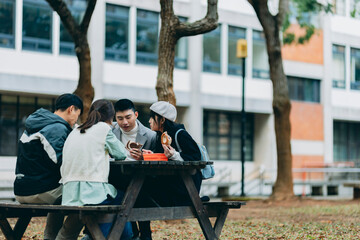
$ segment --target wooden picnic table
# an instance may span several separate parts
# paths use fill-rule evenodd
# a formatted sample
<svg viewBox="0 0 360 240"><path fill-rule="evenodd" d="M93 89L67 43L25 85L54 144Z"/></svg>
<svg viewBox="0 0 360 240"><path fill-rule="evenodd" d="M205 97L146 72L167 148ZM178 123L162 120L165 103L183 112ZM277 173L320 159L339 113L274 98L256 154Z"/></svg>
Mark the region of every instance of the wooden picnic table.
<svg viewBox="0 0 360 240"><path fill-rule="evenodd" d="M173 175L179 175L184 183L192 203L191 207L192 207L194 211L206 239L218 239L209 219L209 215L203 204L197 191L191 176L195 174L197 170L204 168L208 164L212 164L212 162L196 161L197 162L191 161L115 161L111 163L111 171L121 174L128 175L132 178L130 183L124 196L123 202L124 210L122 215L119 215L114 225L113 230L110 234L108 239L119 239L130 214L145 180L146 176ZM159 214L159 210L152 212L147 211L147 216L153 219ZM169 208L175 210L176 205L174 208Z"/></svg>
<svg viewBox="0 0 360 240"><path fill-rule="evenodd" d="M124 196L122 205L118 206L81 206L39 205L4 203L0 203L0 227L7 239L21 239L32 217L46 216L48 212L58 212L66 215L71 214L78 214L90 232L93 238L101 240L105 239L97 223L98 214L111 213L117 213L117 218L107 239L119 240L122 233L126 222L133 221L169 220L176 219L197 218L204 235L207 240L219 239L220 234L226 219L229 209L233 208L237 209L246 203L237 201L229 202L212 202L202 203L191 176L199 169L203 168L208 164L213 164L206 162L152 161L114 161L110 163L111 173L118 176L125 175L131 179ZM180 176L184 183L191 200L191 206L182 206L133 208L138 197L147 176L162 176L164 175L176 175ZM11 227L8 221L9 217L18 219L14 228ZM214 226L212 226L209 217L217 217Z"/></svg>

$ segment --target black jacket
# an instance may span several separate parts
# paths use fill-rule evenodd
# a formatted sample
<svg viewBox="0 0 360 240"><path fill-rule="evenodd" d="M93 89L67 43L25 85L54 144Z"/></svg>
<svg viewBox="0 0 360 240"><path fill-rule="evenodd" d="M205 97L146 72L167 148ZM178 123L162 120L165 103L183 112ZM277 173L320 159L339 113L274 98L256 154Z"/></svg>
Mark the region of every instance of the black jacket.
<svg viewBox="0 0 360 240"><path fill-rule="evenodd" d="M61 177L60 172L60 167L62 163L62 152L64 143L72 128L63 118L45 109L39 109L28 117L25 123L26 130L25 130L20 139L18 145L18 153L15 172L16 174L16 178L14 184L14 194L20 196L29 196L49 191L56 188L60 185L59 181Z"/></svg>
<svg viewBox="0 0 360 240"><path fill-rule="evenodd" d="M171 145L176 151L180 151L179 150L176 145L175 140L175 136L176 132L180 129L184 129L178 133L177 138L181 150L180 154L184 161L201 161L201 154L197 144L194 140L186 130L182 124L176 124L171 128L166 130L168 134L172 139ZM180 177L176 176L171 176L161 180L159 184L163 184L164 189L161 191L168 191L166 198L170 195L171 199L166 201L173 201L173 204L178 205L187 205L190 203L190 199L187 196L187 191L185 186L183 182ZM196 188L200 193L200 189L202 181L202 176L200 171L196 171L198 172L192 176ZM164 152L163 148L161 144L161 134L162 133L158 132L156 148L155 152L160 153Z"/></svg>

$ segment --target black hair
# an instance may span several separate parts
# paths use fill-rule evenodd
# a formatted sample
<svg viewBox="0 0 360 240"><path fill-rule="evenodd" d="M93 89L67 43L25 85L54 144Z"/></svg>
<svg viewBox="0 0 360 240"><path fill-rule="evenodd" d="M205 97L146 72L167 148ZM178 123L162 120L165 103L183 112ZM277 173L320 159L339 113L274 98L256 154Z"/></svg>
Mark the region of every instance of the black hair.
<svg viewBox="0 0 360 240"><path fill-rule="evenodd" d="M165 120L164 124L163 125L163 130L165 131L169 131L170 128L171 130L174 126L178 125L176 123L172 121L167 119L155 112L151 110L150 111L150 118L152 118L156 124L160 124L159 123L158 121L162 118L166 119Z"/></svg>
<svg viewBox="0 0 360 240"><path fill-rule="evenodd" d="M127 99L121 99L119 100L114 104L115 112L130 110L133 110L131 111L136 112L134 104L131 100Z"/></svg>
<svg viewBox="0 0 360 240"><path fill-rule="evenodd" d="M80 109L82 114L83 110L83 103L81 99L81 98L74 94L67 93L61 95L56 99L55 106L55 111L60 110L60 111L64 111L69 107L73 105L75 108L76 109Z"/></svg>
<svg viewBox="0 0 360 240"><path fill-rule="evenodd" d="M98 100L97 100L91 105L87 119L79 128L81 133L85 133L85 130L91 127L97 123L99 122L103 122L112 121L113 118L115 114L115 111L113 105L110 101L104 99L100 99Z"/></svg>

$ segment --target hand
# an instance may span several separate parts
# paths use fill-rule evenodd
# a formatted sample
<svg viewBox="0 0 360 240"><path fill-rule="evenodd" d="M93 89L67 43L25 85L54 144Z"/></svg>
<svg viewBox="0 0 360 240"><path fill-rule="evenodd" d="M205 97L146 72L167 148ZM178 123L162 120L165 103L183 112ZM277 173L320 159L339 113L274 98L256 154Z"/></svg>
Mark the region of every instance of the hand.
<svg viewBox="0 0 360 240"><path fill-rule="evenodd" d="M163 146L165 156L168 158L171 158L175 153L175 149L170 146L164 145L163 143L162 147Z"/></svg>
<svg viewBox="0 0 360 240"><path fill-rule="evenodd" d="M143 154L152 154L154 153L150 150L143 149L143 151L142 149Z"/></svg>
<svg viewBox="0 0 360 240"><path fill-rule="evenodd" d="M131 149L129 152L132 158L136 160L143 160L143 158L142 151L139 149Z"/></svg>

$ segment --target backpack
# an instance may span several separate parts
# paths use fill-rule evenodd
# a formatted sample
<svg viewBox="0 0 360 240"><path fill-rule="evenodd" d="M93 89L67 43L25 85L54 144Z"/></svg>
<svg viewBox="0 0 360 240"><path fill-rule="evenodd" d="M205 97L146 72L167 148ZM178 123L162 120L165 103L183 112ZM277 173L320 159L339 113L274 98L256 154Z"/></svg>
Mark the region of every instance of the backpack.
<svg viewBox="0 0 360 240"><path fill-rule="evenodd" d="M215 171L213 165L206 165L206 167L202 169L201 170L202 175L202 179L209 179L214 177L215 173ZM207 150L205 146L197 143L197 145L200 151L201 155L201 161L205 161L206 162L210 161L210 159ZM183 152L182 151L179 144L178 145L177 137L178 133L185 129L178 129L175 135L175 142L179 152Z"/></svg>

